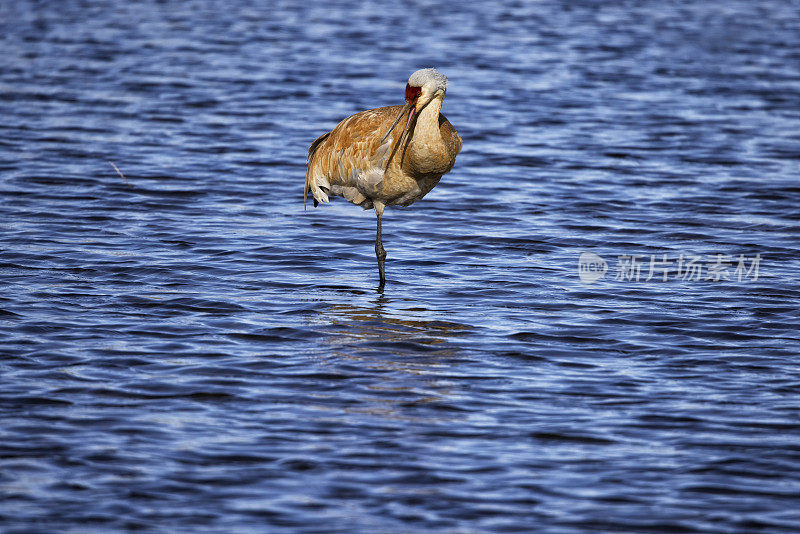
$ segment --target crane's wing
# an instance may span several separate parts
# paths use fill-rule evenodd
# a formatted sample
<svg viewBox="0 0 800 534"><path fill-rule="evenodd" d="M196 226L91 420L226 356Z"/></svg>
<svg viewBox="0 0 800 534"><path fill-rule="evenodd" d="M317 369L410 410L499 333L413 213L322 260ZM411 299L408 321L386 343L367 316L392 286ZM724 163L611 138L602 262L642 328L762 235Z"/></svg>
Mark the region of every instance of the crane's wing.
<svg viewBox="0 0 800 534"><path fill-rule="evenodd" d="M372 208L371 193L377 193L382 185L384 170L392 153L392 148L396 135L393 121L402 110L404 106L391 106L361 112L347 118L338 124L333 130L314 141L309 150L304 196L304 202L310 190L312 194L315 206L322 202L328 202L328 195L341 196L353 203L366 208ZM385 135L392 129L391 135Z"/></svg>

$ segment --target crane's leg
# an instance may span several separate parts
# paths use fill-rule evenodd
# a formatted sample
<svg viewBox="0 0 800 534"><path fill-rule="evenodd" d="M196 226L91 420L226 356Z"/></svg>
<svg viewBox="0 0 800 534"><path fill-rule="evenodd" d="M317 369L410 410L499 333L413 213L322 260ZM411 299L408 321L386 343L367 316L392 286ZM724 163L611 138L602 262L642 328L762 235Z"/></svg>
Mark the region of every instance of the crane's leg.
<svg viewBox="0 0 800 534"><path fill-rule="evenodd" d="M384 265L386 254L382 244L381 225L382 217L385 205L382 203L374 201L374 207L377 218L377 230L375 244L375 250L378 263L380 282L378 287L383 287L385 284L385 269Z"/></svg>

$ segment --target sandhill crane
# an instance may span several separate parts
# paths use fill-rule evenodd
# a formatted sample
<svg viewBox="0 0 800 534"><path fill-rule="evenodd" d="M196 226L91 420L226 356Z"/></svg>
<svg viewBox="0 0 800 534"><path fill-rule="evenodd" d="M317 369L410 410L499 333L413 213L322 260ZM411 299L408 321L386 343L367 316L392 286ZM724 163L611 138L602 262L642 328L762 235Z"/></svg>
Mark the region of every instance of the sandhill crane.
<svg viewBox="0 0 800 534"><path fill-rule="evenodd" d="M332 131L317 138L309 147L304 193L304 205L310 190L313 196L314 206L329 201L329 196L339 196L366 209L374 208L377 218L375 249L379 269L380 287L385 285L385 251L382 244L381 223L384 208L388 205L407 206L426 195L453 166L463 142L452 125L440 112L446 92L447 78L433 67L415 71L407 80L405 105L390 106L360 112L341 121ZM404 127L398 123L407 114Z"/></svg>

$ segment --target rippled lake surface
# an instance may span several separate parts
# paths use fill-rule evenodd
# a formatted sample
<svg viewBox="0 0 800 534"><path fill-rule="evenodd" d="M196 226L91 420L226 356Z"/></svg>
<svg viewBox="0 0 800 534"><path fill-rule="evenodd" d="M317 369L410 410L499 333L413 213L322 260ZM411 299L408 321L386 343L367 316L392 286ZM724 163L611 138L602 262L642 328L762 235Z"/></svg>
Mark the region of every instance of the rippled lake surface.
<svg viewBox="0 0 800 534"><path fill-rule="evenodd" d="M796 2L504 2L331 3L235 2L0 2L0 277L0 528L5 532L548 532L799 532L800 528L800 285L800 5ZM406 78L417 68L434 65L451 79L444 111L465 141L455 167L427 197L409 208L388 208L384 220L388 284L379 292L373 247L375 215L340 200L304 212L301 197L307 146L347 114L402 102Z"/></svg>

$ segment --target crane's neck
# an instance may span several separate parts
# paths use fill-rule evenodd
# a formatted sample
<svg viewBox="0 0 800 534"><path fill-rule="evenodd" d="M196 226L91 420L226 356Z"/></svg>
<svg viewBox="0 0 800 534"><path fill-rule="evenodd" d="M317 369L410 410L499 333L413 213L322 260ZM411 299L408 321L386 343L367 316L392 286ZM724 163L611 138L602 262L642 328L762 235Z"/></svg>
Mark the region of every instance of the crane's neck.
<svg viewBox="0 0 800 534"><path fill-rule="evenodd" d="M443 101L443 96L440 95L430 101L419 113L414 132L413 141L422 140L441 139L441 135L439 129L439 116Z"/></svg>
<svg viewBox="0 0 800 534"><path fill-rule="evenodd" d="M442 155L446 150L440 131L439 116L443 101L443 95L438 95L419 112L411 141L409 142L410 162L417 172L426 173L436 173L442 165Z"/></svg>

